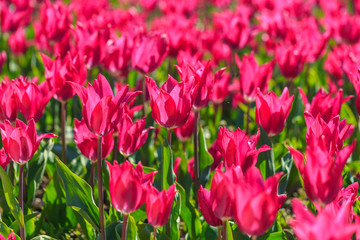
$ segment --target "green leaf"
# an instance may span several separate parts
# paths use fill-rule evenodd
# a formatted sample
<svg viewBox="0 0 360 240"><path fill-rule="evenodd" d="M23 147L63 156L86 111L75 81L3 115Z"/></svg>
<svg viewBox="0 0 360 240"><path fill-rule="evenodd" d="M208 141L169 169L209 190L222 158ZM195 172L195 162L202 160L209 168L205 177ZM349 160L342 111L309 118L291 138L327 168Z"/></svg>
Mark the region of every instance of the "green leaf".
<svg viewBox="0 0 360 240"><path fill-rule="evenodd" d="M257 164L262 174L265 179L275 174L275 165L274 154L273 150L268 150L270 151L263 152L259 154ZM272 144L270 139L264 129L260 126L260 136L259 140L257 144L257 148L258 148L265 144L271 147L272 147Z"/></svg>
<svg viewBox="0 0 360 240"><path fill-rule="evenodd" d="M44 152L41 152L38 156L38 158L36 158L29 162L28 176L27 183L28 181L28 186L27 190L28 192L28 196L27 205L31 205L35 196L36 191L38 190L46 168L47 158L48 154Z"/></svg>
<svg viewBox="0 0 360 240"><path fill-rule="evenodd" d="M127 232L127 234L126 239L129 240L134 240L138 239L137 230L137 228L135 220L130 214L128 217Z"/></svg>
<svg viewBox="0 0 360 240"><path fill-rule="evenodd" d="M208 151L206 144L206 140L204 136L203 130L201 127L199 130L199 134L198 138L199 142L199 165L200 177L199 175L200 184L204 187L209 179L210 171L210 167L213 161L213 159L211 155Z"/></svg>
<svg viewBox="0 0 360 240"><path fill-rule="evenodd" d="M287 237L285 232L274 232L272 233L268 233L260 237L259 240L287 240Z"/></svg>
<svg viewBox="0 0 360 240"><path fill-rule="evenodd" d="M76 175L70 171L68 167L61 162L57 157L56 159L57 165L57 169L58 173L64 184L65 191L66 195L66 201L67 205L71 207L75 210L79 212L97 231L99 228L99 211L97 207L94 202L91 192L91 187L81 178Z"/></svg>
<svg viewBox="0 0 360 240"><path fill-rule="evenodd" d="M180 239L179 225L178 220L180 212L181 200L179 193L177 193L174 199L174 203L173 204L171 213L170 218L170 239L172 240L176 240Z"/></svg>
<svg viewBox="0 0 360 240"><path fill-rule="evenodd" d="M10 180L6 173L2 167L0 167L0 175L5 196L6 201L10 209L10 210L16 221L19 225L23 223L23 215L19 205L15 197L13 190L13 185L12 185Z"/></svg>
<svg viewBox="0 0 360 240"><path fill-rule="evenodd" d="M56 240L56 239L45 235L41 235L36 237L35 237L30 240Z"/></svg>
<svg viewBox="0 0 360 240"><path fill-rule="evenodd" d="M160 183L161 189L168 189L175 182L176 176L174 173L173 168L173 156L169 145L167 141L168 140L164 140L163 146L161 147L160 156L161 162L159 167L159 171Z"/></svg>
<svg viewBox="0 0 360 240"><path fill-rule="evenodd" d="M202 227L201 239L214 240L220 239L218 237L218 232L217 228L210 225L208 225L206 221L204 221Z"/></svg>
<svg viewBox="0 0 360 240"><path fill-rule="evenodd" d="M232 229L230 225L229 221L226 221L226 232L227 236L226 236L227 238L225 239L229 240L233 240L233 236Z"/></svg>
<svg viewBox="0 0 360 240"><path fill-rule="evenodd" d="M200 238L201 230L201 226L200 217L198 212L195 208L189 201L187 196L186 195L185 191L180 184L176 183L176 188L179 192L181 199L181 208L180 215L184 222L188 230L188 232L190 239L198 239Z"/></svg>
<svg viewBox="0 0 360 240"><path fill-rule="evenodd" d="M279 194L283 194L286 192L286 188L290 177L290 174L292 166L293 163L292 158L290 153L288 153L282 158L281 159L281 165L282 163L281 169L284 174L280 180L279 184L278 191Z"/></svg>

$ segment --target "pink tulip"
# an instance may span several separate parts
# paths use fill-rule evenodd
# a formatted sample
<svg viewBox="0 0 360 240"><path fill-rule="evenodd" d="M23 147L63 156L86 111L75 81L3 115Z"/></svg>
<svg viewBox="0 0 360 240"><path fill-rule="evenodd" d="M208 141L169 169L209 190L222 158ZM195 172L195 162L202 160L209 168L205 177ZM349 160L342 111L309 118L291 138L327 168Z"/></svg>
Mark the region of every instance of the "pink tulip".
<svg viewBox="0 0 360 240"><path fill-rule="evenodd" d="M18 100L15 81L7 78L5 78L2 82L0 86L0 122L2 122L6 119L10 121L11 122L15 122L19 109L19 105Z"/></svg>
<svg viewBox="0 0 360 240"><path fill-rule="evenodd" d="M89 82L86 88L76 83L72 82L68 82L74 89L74 90L78 95L82 103L83 107L83 117L87 126L91 132L98 136L103 136L107 134L114 129L116 124L119 120L121 111L118 110L121 109L126 105L126 103L140 93L138 92L127 92L128 88L127 86L123 88L121 92L119 92L114 96L110 85L106 79L103 75L99 74L93 85L92 86Z"/></svg>
<svg viewBox="0 0 360 240"><path fill-rule="evenodd" d="M199 208L205 220L209 225L214 226L220 226L223 224L222 223L221 219L217 218L212 210L212 208L210 198L210 191L206 189L205 189L200 185L199 191L198 194L198 198Z"/></svg>
<svg viewBox="0 0 360 240"><path fill-rule="evenodd" d="M74 140L76 144L80 151L85 157L94 162L97 161L97 136L91 132L89 130L83 118L81 121L75 119L74 134ZM111 152L113 148L114 144L114 140L112 135L112 131L108 134L103 136L102 141L102 159L105 159Z"/></svg>
<svg viewBox="0 0 360 240"><path fill-rule="evenodd" d="M0 240L15 240L16 239L14 234L12 231L8 236L7 238L3 237L0 233Z"/></svg>
<svg viewBox="0 0 360 240"><path fill-rule="evenodd" d="M25 35L24 29L20 28L17 31L9 36L9 45L12 52L13 53L19 55L24 54L26 51L27 47Z"/></svg>
<svg viewBox="0 0 360 240"><path fill-rule="evenodd" d="M7 56L5 49L4 51L3 49L0 53L0 73L1 73L3 66L6 62Z"/></svg>
<svg viewBox="0 0 360 240"><path fill-rule="evenodd" d="M11 158L11 160L20 164L24 164L31 159L38 148L42 139L55 137L57 136L51 133L43 134L37 136L35 122L32 118L27 125L23 122L17 119L15 123L15 127L13 127L7 119L3 124L0 124L1 133L2 137L3 145L7 155Z"/></svg>
<svg viewBox="0 0 360 240"><path fill-rule="evenodd" d="M351 214L351 201L346 201L339 210L335 211L329 208L319 209L317 216L315 216L308 210L305 207L297 198L292 201L293 210L295 214L295 219L292 220L291 224L297 237L301 240L317 239L330 240L348 240L352 239L352 236L357 230L360 226L359 223L355 223L349 222L349 217Z"/></svg>
<svg viewBox="0 0 360 240"><path fill-rule="evenodd" d="M155 176L156 172L152 172L148 174L144 174L143 169L140 161L135 169L130 162L126 161L119 166L116 160L112 164L106 161L110 171L109 186L109 190L112 204L116 210L124 214L128 214L134 212L144 204L147 196L147 192L151 185Z"/></svg>
<svg viewBox="0 0 360 240"><path fill-rule="evenodd" d="M232 132L225 128L226 127L221 127L219 131L218 136L216 142L216 148L221 154L224 159L226 170L232 166L241 166L242 171L244 172L252 166L256 165L258 154L271 149L268 145L264 145L257 149L256 148L257 143L260 137L260 131L258 131L256 135L250 137L244 132L238 128L236 131Z"/></svg>
<svg viewBox="0 0 360 240"><path fill-rule="evenodd" d="M1 148L0 151L0 166L5 170L7 166L10 162L11 160L7 155L4 148Z"/></svg>
<svg viewBox="0 0 360 240"><path fill-rule="evenodd" d="M167 81L164 83L160 89L157 87L155 81L151 78L146 76L146 82L150 97L150 104L152 111L151 116L154 118L155 122L163 127L170 129L171 128L175 128L183 126L186 122L190 114L192 107L192 101L191 94L188 94L194 91L192 82L177 82L173 77L169 76Z"/></svg>
<svg viewBox="0 0 360 240"><path fill-rule="evenodd" d="M275 52L275 57L276 61L280 68L282 74L287 78L292 79L299 75L301 72L303 68L305 61L306 57L304 54L302 47L297 45L285 46L284 44L280 44L282 45L277 46Z"/></svg>
<svg viewBox="0 0 360 240"><path fill-rule="evenodd" d="M167 189L169 190L164 190L159 192L155 187L151 186L147 194L146 203L146 211L147 217L149 224L155 227L159 227L164 226L167 222L169 218L171 211L173 203L174 198L177 192L175 189L175 183Z"/></svg>
<svg viewBox="0 0 360 240"><path fill-rule="evenodd" d="M277 173L264 181L262 176L260 170L255 167L252 167L246 171L243 179L236 185L235 196L235 208L234 217L241 232L251 235L259 236L264 234L267 229L274 223L278 211L286 198L286 194L278 195L277 192L279 181L283 173Z"/></svg>
<svg viewBox="0 0 360 240"><path fill-rule="evenodd" d="M333 201L336 197L342 185L342 177L341 173L345 166L347 160L355 148L356 141L340 150L335 156L329 153L325 142L321 139L311 138L311 141L308 141L306 151L306 161L304 164L304 157L301 152L292 148L288 148L291 154L303 180L306 193L311 200L321 202L327 204Z"/></svg>
<svg viewBox="0 0 360 240"><path fill-rule="evenodd" d="M213 86L212 92L210 97L211 101L215 103L216 104L221 104L229 94L229 90L230 78L231 77L229 73L225 72L224 72L220 78L215 79Z"/></svg>
<svg viewBox="0 0 360 240"><path fill-rule="evenodd" d="M174 132L176 136L179 140L183 142L190 138L192 136L194 128L195 116L193 111L191 111L188 119L183 126L174 129Z"/></svg>
<svg viewBox="0 0 360 240"><path fill-rule="evenodd" d="M269 136L272 136L280 134L284 128L287 119L291 109L292 103L294 99L294 94L289 98L289 93L287 87L285 87L279 99L275 93L271 91L265 95L258 89L256 101L256 112L255 119L258 125L259 125L266 131Z"/></svg>
<svg viewBox="0 0 360 240"><path fill-rule="evenodd" d="M117 125L117 129L119 137L118 138L118 146L119 151L122 155L126 157L133 154L146 142L148 136L148 132L150 129L154 129L153 127L145 128L146 122L146 117L140 120L138 120L134 123L129 115L125 114Z"/></svg>

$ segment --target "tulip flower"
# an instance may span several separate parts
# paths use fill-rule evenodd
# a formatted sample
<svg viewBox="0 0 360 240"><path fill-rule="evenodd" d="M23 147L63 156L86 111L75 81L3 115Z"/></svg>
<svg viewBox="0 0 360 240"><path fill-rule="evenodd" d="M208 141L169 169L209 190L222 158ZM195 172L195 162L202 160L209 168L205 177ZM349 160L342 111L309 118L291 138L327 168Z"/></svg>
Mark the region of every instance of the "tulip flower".
<svg viewBox="0 0 360 240"><path fill-rule="evenodd" d="M147 193L146 202L146 213L149 224L156 228L163 226L167 223L170 215L173 203L174 198L177 192L175 189L175 183L169 187L169 190L164 190L160 192L154 187L152 185Z"/></svg>
<svg viewBox="0 0 360 240"><path fill-rule="evenodd" d="M293 210L295 214L295 219L292 220L291 224L297 237L301 240L315 239L332 240L336 239L340 240L348 240L352 239L352 236L360 227L359 223L355 223L349 222L349 217L351 214L351 201L347 200L339 210L335 211L329 208L319 209L317 216L315 216L308 210L305 207L298 199L293 199L292 204Z"/></svg>
<svg viewBox="0 0 360 240"><path fill-rule="evenodd" d="M194 91L192 82L177 82L173 77L169 76L167 81L164 83L160 89L157 87L155 82L152 78L145 76L147 88L149 92L150 98L150 104L152 111L151 116L154 118L155 122L163 127L170 129L179 127L183 126L186 122L190 114L192 107L192 101L190 92Z"/></svg>
<svg viewBox="0 0 360 240"><path fill-rule="evenodd" d="M6 238L0 234L0 240L15 240L16 239L14 234L12 231L8 236L7 238Z"/></svg>
<svg viewBox="0 0 360 240"><path fill-rule="evenodd" d="M13 53L19 55L20 55L25 53L27 48L26 44L26 40L24 30L25 29L19 28L17 31L9 36L9 46L12 52Z"/></svg>
<svg viewBox="0 0 360 240"><path fill-rule="evenodd" d="M237 197L234 190L236 185L240 182L243 177L243 173L240 166L234 166L228 169L224 172L222 172L222 164L216 169L211 185L210 194L211 210L215 213L213 214L223 222L228 220L232 218L235 210L234 202L236 197Z"/></svg>
<svg viewBox="0 0 360 240"><path fill-rule="evenodd" d="M7 154L11 159L13 161L18 163L22 165L31 159L38 148L42 139L55 137L57 136L51 133L43 134L37 136L35 122L32 118L27 125L22 121L17 119L15 123L15 127L13 127L7 119L3 124L0 124L1 134L4 148Z"/></svg>
<svg viewBox="0 0 360 240"><path fill-rule="evenodd" d="M243 179L236 186L235 193L235 206L234 217L240 231L249 235L258 236L263 235L268 228L274 223L277 213L286 198L286 194L278 195L277 192L278 186L282 173L277 173L264 181L262 176L260 170L255 167L252 167L246 171Z"/></svg>
<svg viewBox="0 0 360 240"><path fill-rule="evenodd" d="M141 162L134 168L129 161L125 161L123 164L119 165L117 161L113 161L113 165L106 161L110 171L109 186L109 190L112 204L116 210L122 213L127 215L135 211L139 208L144 204L146 200L147 192L153 181L156 171L148 174L144 174L143 169Z"/></svg>
<svg viewBox="0 0 360 240"><path fill-rule="evenodd" d="M14 32L18 29L24 26L28 25L31 19L31 15L33 10L29 3L27 6L21 7L17 4L15 4L15 11L13 10L14 5L6 2L0 2L1 19L0 23L2 32ZM30 1L22 1L27 3Z"/></svg>
<svg viewBox="0 0 360 240"><path fill-rule="evenodd" d="M10 162L11 160L7 155L4 148L1 148L0 151L0 166L5 170L7 166Z"/></svg>
<svg viewBox="0 0 360 240"><path fill-rule="evenodd" d="M246 172L247 169L256 164L258 154L262 152L267 151L271 149L268 145L264 145L257 149L256 148L257 143L260 137L260 131L258 130L257 134L250 137L244 132L239 128L233 132L229 131L226 127L221 127L219 131L218 136L216 142L216 148L221 154L224 159L225 164L225 168L227 169L234 165L237 166L241 166L242 171Z"/></svg>
<svg viewBox="0 0 360 240"><path fill-rule="evenodd" d="M346 124L346 118L341 121L339 115L338 115L333 118L327 123L320 117L320 113L315 119L309 112L305 112L304 114L307 127L307 131L306 136L307 141L311 141L311 138L319 138L321 137L326 144L326 147L331 155L335 154L342 149L344 141L349 137L350 137L354 129L350 124Z"/></svg>
<svg viewBox="0 0 360 240"><path fill-rule="evenodd" d="M178 174L178 171L180 166L181 160L181 158L180 157L176 157L174 161L173 169L174 173L176 176L177 178Z"/></svg>
<svg viewBox="0 0 360 240"><path fill-rule="evenodd" d="M1 73L3 66L6 62L7 56L5 49L4 51L3 49L0 53L0 73Z"/></svg>
<svg viewBox="0 0 360 240"><path fill-rule="evenodd" d="M347 160L355 148L356 141L340 150L336 156L330 154L327 149L325 141L316 138L312 138L307 142L306 155L306 162L304 163L304 155L299 151L289 147L289 150L304 182L305 190L310 200L321 202L327 204L333 201L336 197L342 185L342 177L341 173L345 166Z"/></svg>
<svg viewBox="0 0 360 240"><path fill-rule="evenodd" d="M194 165L195 161L194 163L194 158L191 158L188 162L187 166L187 170L189 174L190 175L192 180L194 180L195 176Z"/></svg>
<svg viewBox="0 0 360 240"><path fill-rule="evenodd" d="M258 125L259 125L266 131L269 136L274 136L280 134L283 129L284 129L286 121L290 112L292 103L294 98L294 94L289 98L289 93L287 87L285 87L279 99L275 93L271 91L265 95L258 89L256 101L256 112L255 119Z"/></svg>
<svg viewBox="0 0 360 240"><path fill-rule="evenodd" d="M215 103L216 104L221 104L225 99L228 96L229 92L230 77L231 77L229 73L225 72L224 72L220 78L215 79L213 86L212 92L210 97L211 101Z"/></svg>
<svg viewBox="0 0 360 240"><path fill-rule="evenodd" d="M303 52L301 46L296 45L286 46L282 44L282 45L277 46L275 52L275 57L276 61L280 68L281 72L286 78L291 79L295 78L296 76L300 74L303 68L305 61L306 57Z"/></svg>
<svg viewBox="0 0 360 240"><path fill-rule="evenodd" d="M192 136L194 128L195 116L195 115L193 111L191 111L188 119L183 126L174 129L174 132L178 139L183 142L190 138Z"/></svg>
<svg viewBox="0 0 360 240"><path fill-rule="evenodd" d="M215 141L208 150L208 151L211 155L212 156L214 161L213 162L211 166L211 169L209 170L214 171L216 169L222 160L222 156L220 150L219 152L216 145L216 141Z"/></svg>
<svg viewBox="0 0 360 240"><path fill-rule="evenodd" d="M267 92L268 88L268 83L272 76L272 72L274 65L274 61L269 62L264 64L260 66L257 63L253 52L247 56L243 56L243 62L235 55L236 64L239 68L240 76L238 86L233 86L233 88L236 88L235 97L236 98L242 99L242 102L250 103L255 101L258 87L262 93Z"/></svg>
<svg viewBox="0 0 360 240"><path fill-rule="evenodd" d="M131 58L131 63L133 68L143 74L148 74L152 72L161 65L168 51L168 38L166 34L157 33L153 33L146 36L138 36L135 40L134 46Z"/></svg>
<svg viewBox="0 0 360 240"><path fill-rule="evenodd" d="M88 84L87 89L78 84L73 82L67 82L73 86L74 90L78 94L83 106L83 116L86 124L89 129L93 133L98 136L103 136L107 134L112 130L113 130L120 117L118 109L122 109L126 103L140 93L136 92L127 93L128 87L122 88L122 91L117 93L115 97L109 83L103 75L99 74L97 78L94 81L94 85Z"/></svg>
<svg viewBox="0 0 360 240"><path fill-rule="evenodd" d="M93 162L97 161L97 136L91 132L89 130L83 118L81 121L75 119L74 134L74 139L77 146L82 154L91 161ZM104 159L109 155L113 148L114 144L114 140L112 136L112 131L108 134L103 136L102 141L102 159Z"/></svg>
<svg viewBox="0 0 360 240"><path fill-rule="evenodd" d="M210 199L210 191L206 189L205 189L201 186L200 185L198 196L199 207L202 214L205 220L209 225L217 227L222 225L222 220L216 217L213 211L212 210Z"/></svg>
<svg viewBox="0 0 360 240"><path fill-rule="evenodd" d="M42 116L45 110L47 104L54 94L54 90L50 91L48 87L46 82L43 82L36 86L38 80L39 79L35 78L31 81L30 81L23 77L18 77L20 78L15 79L17 99L20 112L21 112L26 120L34 119L37 123Z"/></svg>
<svg viewBox="0 0 360 240"><path fill-rule="evenodd" d="M54 60L53 60L44 54L40 54L44 63L45 69L45 77L48 82L50 88L56 90L54 97L57 100L65 102L74 97L75 92L69 82L74 82L78 84L83 86L86 80L87 70L81 55L77 54L73 56L69 53L62 59L58 57Z"/></svg>
<svg viewBox="0 0 360 240"><path fill-rule="evenodd" d="M118 137L118 146L119 151L125 158L130 155L136 152L146 141L148 136L148 132L150 129L154 129L153 126L145 129L146 121L146 117L140 120L138 120L134 123L129 115L125 114L117 125Z"/></svg>
<svg viewBox="0 0 360 240"><path fill-rule="evenodd" d="M312 116L317 116L319 113L325 122L329 122L335 116L340 114L342 104L349 100L353 96L351 95L347 97L343 98L343 90L341 89L339 90L334 98L331 98L331 94L326 94L324 90L321 88L316 94L313 98L311 103L310 104L305 94L302 90L301 88L298 88L301 98L304 103L305 107L305 111L306 111L310 112Z"/></svg>
<svg viewBox="0 0 360 240"><path fill-rule="evenodd" d="M7 78L5 78L2 82L0 86L0 122L2 122L6 119L10 121L11 122L15 122L19 109L19 104L17 99L18 99L16 92L16 85L14 81Z"/></svg>

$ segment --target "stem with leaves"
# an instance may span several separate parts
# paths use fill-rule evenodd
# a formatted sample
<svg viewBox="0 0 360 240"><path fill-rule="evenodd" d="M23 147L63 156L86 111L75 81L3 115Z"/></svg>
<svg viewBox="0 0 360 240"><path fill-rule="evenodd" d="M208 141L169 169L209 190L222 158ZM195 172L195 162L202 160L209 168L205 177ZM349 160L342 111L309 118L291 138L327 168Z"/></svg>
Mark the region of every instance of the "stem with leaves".
<svg viewBox="0 0 360 240"><path fill-rule="evenodd" d="M102 240L106 240L105 232L104 219L104 213L103 194L103 190L102 171L102 136L98 136L97 147L97 155L98 171L97 176L98 174L98 200L99 204L100 232L100 239Z"/></svg>
<svg viewBox="0 0 360 240"><path fill-rule="evenodd" d="M19 175L19 203L22 213L22 217L23 221L19 226L20 230L20 234L21 240L25 240L26 239L25 230L24 214L23 197L23 175L24 169L23 171L24 164L20 164Z"/></svg>
<svg viewBox="0 0 360 240"><path fill-rule="evenodd" d="M200 113L199 111L195 111L194 132L193 137L194 135L194 174L194 183L195 191L194 189L195 197L195 203L197 210L198 208L198 199L199 181L199 154L198 150L199 146L198 135L198 131L199 123Z"/></svg>

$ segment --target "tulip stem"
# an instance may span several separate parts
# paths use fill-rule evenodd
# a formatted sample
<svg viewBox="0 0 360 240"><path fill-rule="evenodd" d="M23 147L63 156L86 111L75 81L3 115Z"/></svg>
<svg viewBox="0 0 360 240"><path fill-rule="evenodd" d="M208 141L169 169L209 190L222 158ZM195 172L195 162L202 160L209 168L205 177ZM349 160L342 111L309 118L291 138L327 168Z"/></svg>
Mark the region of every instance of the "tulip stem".
<svg viewBox="0 0 360 240"><path fill-rule="evenodd" d="M226 230L227 221L223 221L222 231L223 229L222 236L222 240L226 240L227 238L227 228Z"/></svg>
<svg viewBox="0 0 360 240"><path fill-rule="evenodd" d="M21 240L25 240L26 239L25 230L24 215L23 198L23 169L24 165L22 164L20 164L19 175L19 205L21 209L22 213L22 217L23 221L20 225L20 234Z"/></svg>
<svg viewBox="0 0 360 240"><path fill-rule="evenodd" d="M143 105L142 112L143 116L146 116L146 107L145 109L146 101L146 85L145 76L143 76L141 81L143 82L141 82L142 86L142 93L143 91L142 97L142 101Z"/></svg>
<svg viewBox="0 0 360 240"><path fill-rule="evenodd" d="M66 158L66 103L65 101L61 101L61 130L62 148L62 160L65 165L67 161Z"/></svg>
<svg viewBox="0 0 360 240"><path fill-rule="evenodd" d="M218 231L218 240L221 240L221 235L222 237L221 230L221 226L219 226L217 227Z"/></svg>
<svg viewBox="0 0 360 240"><path fill-rule="evenodd" d="M114 141L113 156L113 160L116 161L117 159L118 145L118 136L115 136Z"/></svg>
<svg viewBox="0 0 360 240"><path fill-rule="evenodd" d="M199 111L195 111L194 130L194 169L194 182L195 192L194 190L195 198L195 205L198 210L198 199L199 181L199 156L198 149L199 145L198 138L198 132L200 113Z"/></svg>
<svg viewBox="0 0 360 240"><path fill-rule="evenodd" d="M251 240L252 239L253 240L257 240L257 236L252 236Z"/></svg>
<svg viewBox="0 0 360 240"><path fill-rule="evenodd" d="M156 236L157 232L156 233L157 229L158 228L154 227L153 238L153 240L156 240Z"/></svg>
<svg viewBox="0 0 360 240"><path fill-rule="evenodd" d="M167 130L167 140L170 147L171 149L171 130L169 127Z"/></svg>
<svg viewBox="0 0 360 240"><path fill-rule="evenodd" d="M247 115L246 120L247 121L246 124L246 133L249 134L250 134L249 130L250 118L251 102L249 102L248 104L247 102L247 107L248 107L247 111Z"/></svg>
<svg viewBox="0 0 360 240"><path fill-rule="evenodd" d="M102 171L102 136L98 136L97 147L97 153L98 173L98 198L99 204L100 232L100 239L102 240L106 240L104 224L104 215L103 196L103 190Z"/></svg>
<svg viewBox="0 0 360 240"><path fill-rule="evenodd" d="M90 177L90 185L94 196L94 192L95 178L95 162L92 162L91 160L91 164Z"/></svg>
<svg viewBox="0 0 360 240"><path fill-rule="evenodd" d="M125 240L126 240L127 235L127 231L126 230L127 226L128 214L125 214L123 219L122 234L122 238L120 239Z"/></svg>

